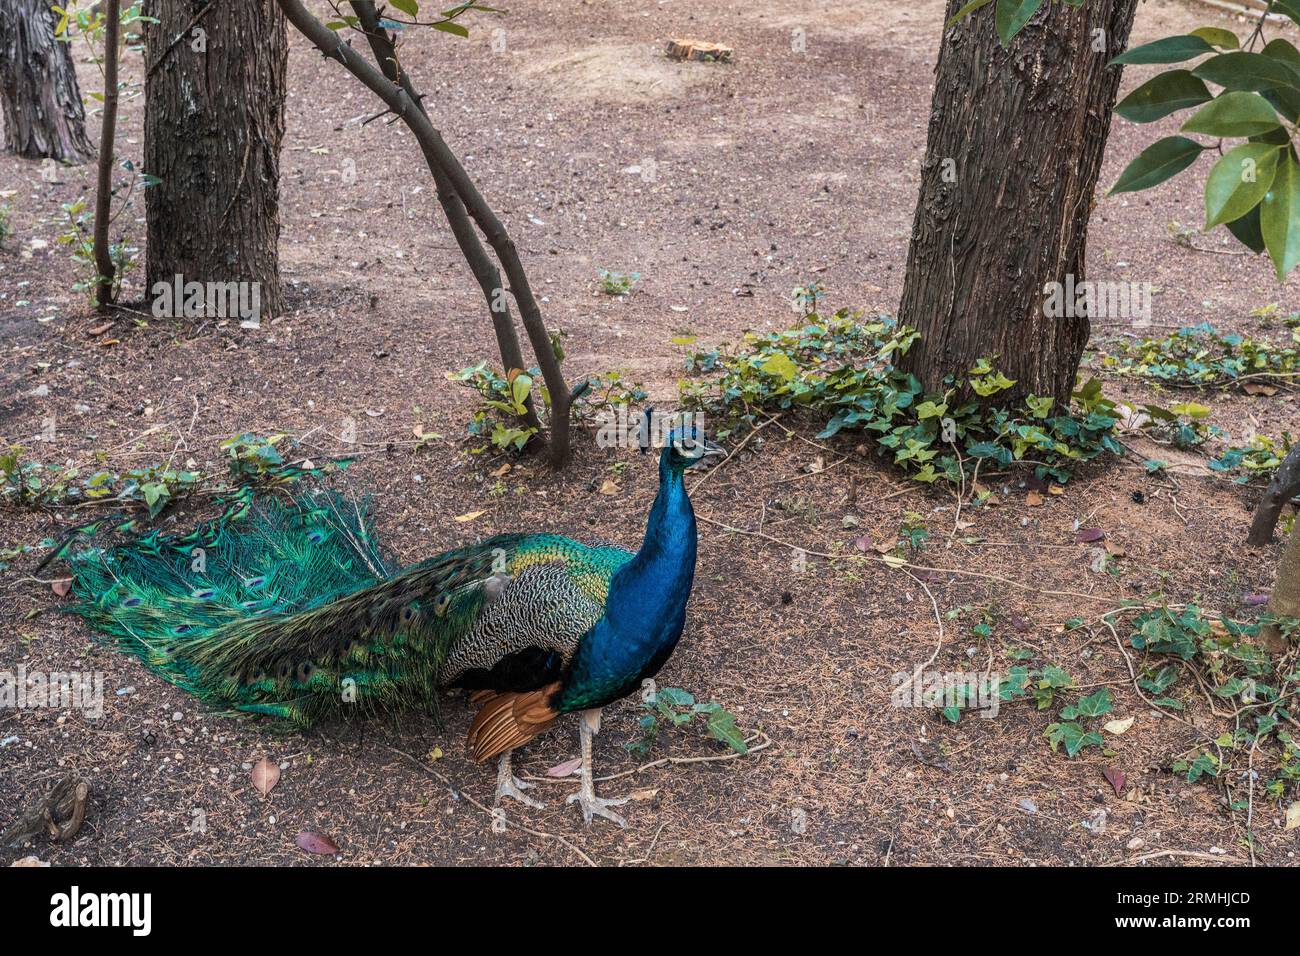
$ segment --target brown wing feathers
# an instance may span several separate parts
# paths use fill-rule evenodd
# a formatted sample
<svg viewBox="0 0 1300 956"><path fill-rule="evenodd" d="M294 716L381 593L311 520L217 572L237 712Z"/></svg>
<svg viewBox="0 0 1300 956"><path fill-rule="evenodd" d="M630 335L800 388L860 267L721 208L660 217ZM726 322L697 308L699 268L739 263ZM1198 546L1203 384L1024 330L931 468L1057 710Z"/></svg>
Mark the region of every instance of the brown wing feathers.
<svg viewBox="0 0 1300 956"><path fill-rule="evenodd" d="M560 682L554 682L536 690L525 692L497 692L490 690L479 690L471 696L471 702L482 704L470 727L467 740L473 759L481 762L523 745L533 738L549 729L560 716L549 704L549 700L560 688Z"/></svg>

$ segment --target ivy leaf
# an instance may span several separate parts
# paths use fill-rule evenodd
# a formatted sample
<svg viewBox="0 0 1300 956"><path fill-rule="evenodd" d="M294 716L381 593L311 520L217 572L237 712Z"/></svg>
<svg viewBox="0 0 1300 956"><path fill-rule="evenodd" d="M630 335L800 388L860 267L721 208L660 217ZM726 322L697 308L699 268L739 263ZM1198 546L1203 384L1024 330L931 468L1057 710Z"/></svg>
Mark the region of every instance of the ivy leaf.
<svg viewBox="0 0 1300 956"><path fill-rule="evenodd" d="M1059 746L1064 744L1067 753L1072 759L1086 746L1094 745L1101 747L1104 742L1100 734L1095 731L1085 731L1082 726L1075 722L1051 723L1046 729L1045 734L1048 738L1053 752L1057 751Z"/></svg>
<svg viewBox="0 0 1300 956"><path fill-rule="evenodd" d="M1112 705L1109 688L1102 688L1094 694L1079 700L1076 706L1079 715L1085 717L1098 717L1110 712Z"/></svg>
<svg viewBox="0 0 1300 956"><path fill-rule="evenodd" d="M1179 110L1211 101L1212 97L1204 82L1188 70L1173 70L1160 74L1137 88L1116 105L1115 112L1124 118L1137 123L1152 122Z"/></svg>
<svg viewBox="0 0 1300 956"><path fill-rule="evenodd" d="M1112 59L1110 64L1165 64L1185 61L1206 53L1214 52L1214 47L1203 38L1194 34L1165 38L1130 49Z"/></svg>
<svg viewBox="0 0 1300 956"><path fill-rule="evenodd" d="M1223 93L1207 104L1182 126L1182 131L1197 132L1219 137L1248 137L1265 133L1280 127L1275 110L1260 95L1250 92L1235 91Z"/></svg>
<svg viewBox="0 0 1300 956"><path fill-rule="evenodd" d="M760 367L764 372L778 377L787 382L792 380L798 372L798 367L788 355L782 352L776 352L771 355Z"/></svg>
<svg viewBox="0 0 1300 956"><path fill-rule="evenodd" d="M735 716L728 711L720 709L710 715L706 726L711 735L730 746L735 752L745 756L748 752L748 748L743 735L735 724Z"/></svg>
<svg viewBox="0 0 1300 956"><path fill-rule="evenodd" d="M1271 189L1260 205L1260 225L1265 244L1277 270L1278 281L1283 282L1288 274L1300 261L1300 166L1288 150L1277 168Z"/></svg>
<svg viewBox="0 0 1300 956"><path fill-rule="evenodd" d="M1279 147L1263 143L1247 143L1234 148L1223 155L1211 170L1205 186L1206 228L1241 218L1264 199L1273 181L1281 151Z"/></svg>

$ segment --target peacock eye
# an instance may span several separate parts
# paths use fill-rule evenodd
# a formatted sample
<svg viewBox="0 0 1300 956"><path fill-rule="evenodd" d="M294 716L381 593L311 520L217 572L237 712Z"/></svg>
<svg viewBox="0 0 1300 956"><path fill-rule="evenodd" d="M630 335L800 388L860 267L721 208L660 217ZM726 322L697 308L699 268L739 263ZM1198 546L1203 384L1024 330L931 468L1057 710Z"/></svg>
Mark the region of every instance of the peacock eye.
<svg viewBox="0 0 1300 956"><path fill-rule="evenodd" d="M400 616L402 623L409 624L415 619L416 613L414 606L407 606L402 608Z"/></svg>
<svg viewBox="0 0 1300 956"><path fill-rule="evenodd" d="M307 682L315 672L315 665L309 661L304 661L299 664L296 671L297 677L300 682Z"/></svg>
<svg viewBox="0 0 1300 956"><path fill-rule="evenodd" d="M440 617L445 615L450 603L450 595L443 593L437 599L435 607L435 613Z"/></svg>

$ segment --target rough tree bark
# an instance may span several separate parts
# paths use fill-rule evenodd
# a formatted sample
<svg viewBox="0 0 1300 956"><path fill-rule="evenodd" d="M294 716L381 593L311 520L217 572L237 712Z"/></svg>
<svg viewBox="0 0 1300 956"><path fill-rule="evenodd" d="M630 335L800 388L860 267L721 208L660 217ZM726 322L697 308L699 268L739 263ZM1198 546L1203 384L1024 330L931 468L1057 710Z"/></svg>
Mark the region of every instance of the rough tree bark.
<svg viewBox="0 0 1300 956"><path fill-rule="evenodd" d="M1251 546L1264 546L1272 540L1274 530L1284 505L1300 493L1300 444L1288 452L1267 487L1256 509L1247 542Z"/></svg>
<svg viewBox="0 0 1300 956"><path fill-rule="evenodd" d="M284 124L288 43L285 21L274 0L245 0L235 3L212 0L147 0L143 12L160 21L145 28L146 53L145 170L162 181L146 191L147 247L147 288L183 275L184 281L258 283L262 317L284 310L278 271L279 214L278 210L279 160Z"/></svg>
<svg viewBox="0 0 1300 956"><path fill-rule="evenodd" d="M1105 64L1126 47L1137 0L1091 0L1080 9L1063 3L1047 3L1005 50L996 35L992 3L943 32L919 194L898 321L922 333L900 364L934 391L950 372L960 380L979 357L997 354L996 367L1018 384L997 396L999 403L1014 402L1029 394L1055 397L1059 407L1067 404L1089 329L1088 317L1050 318L1044 314L1044 284L1050 282L1084 281L1086 230L1122 70ZM948 0L948 18L964 5L963 0Z"/></svg>
<svg viewBox="0 0 1300 956"><path fill-rule="evenodd" d="M93 245L98 281L95 292L96 304L102 311L110 305L113 298L115 267L112 257L109 238L112 192L112 174L115 164L115 140L118 106L118 69L120 53L120 0L105 0L105 39L104 70L105 84L99 159L98 163Z"/></svg>
<svg viewBox="0 0 1300 956"><path fill-rule="evenodd" d="M1300 528L1296 528L1288 535L1278 567L1277 578L1269 603L1269 612L1275 618L1300 618ZM1270 653L1279 654L1288 651L1288 644L1280 628L1270 621L1261 631L1261 643Z"/></svg>
<svg viewBox="0 0 1300 956"><path fill-rule="evenodd" d="M50 158L69 163L83 163L96 153L85 133L85 115L69 44L57 40L53 32L59 18L51 9L51 0L0 0L0 111L3 115L5 148L21 156L32 158Z"/></svg>

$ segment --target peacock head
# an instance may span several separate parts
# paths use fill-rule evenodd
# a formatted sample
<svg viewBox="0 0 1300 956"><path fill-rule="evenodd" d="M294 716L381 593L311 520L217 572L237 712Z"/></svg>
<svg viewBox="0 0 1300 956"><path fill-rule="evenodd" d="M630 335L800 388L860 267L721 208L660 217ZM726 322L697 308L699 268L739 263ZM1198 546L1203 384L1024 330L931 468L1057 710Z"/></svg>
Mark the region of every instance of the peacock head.
<svg viewBox="0 0 1300 956"><path fill-rule="evenodd" d="M689 419L685 422L672 428L664 439L663 461L666 466L673 471L680 472L700 464L707 458L724 455L724 450L707 438L701 425ZM653 413L653 409L647 409L643 436L654 434L651 427ZM642 452L647 451L650 446L649 441L642 440Z"/></svg>

